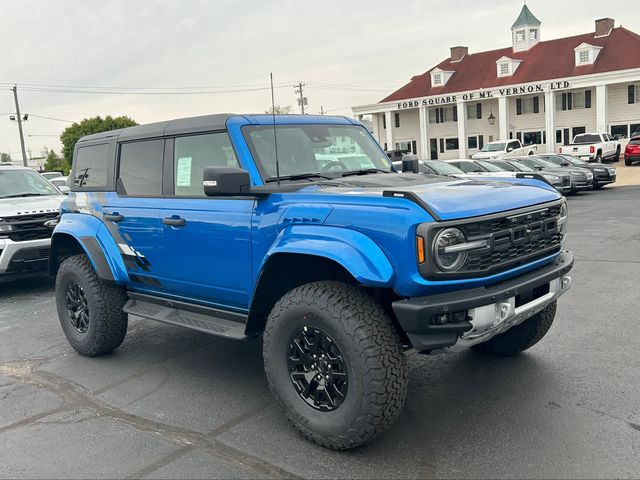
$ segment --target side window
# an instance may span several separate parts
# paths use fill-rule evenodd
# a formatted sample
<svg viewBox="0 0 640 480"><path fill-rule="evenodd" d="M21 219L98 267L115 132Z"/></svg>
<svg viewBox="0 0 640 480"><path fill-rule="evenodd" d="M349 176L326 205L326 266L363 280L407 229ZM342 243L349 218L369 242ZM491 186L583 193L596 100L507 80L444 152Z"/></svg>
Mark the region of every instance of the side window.
<svg viewBox="0 0 640 480"><path fill-rule="evenodd" d="M520 146L518 142L510 142L509 146L514 150L520 148Z"/></svg>
<svg viewBox="0 0 640 480"><path fill-rule="evenodd" d="M162 168L164 145L164 140L151 140L149 141L141 141L121 144L120 148L119 165L119 180L126 194L136 196L158 196L162 194Z"/></svg>
<svg viewBox="0 0 640 480"><path fill-rule="evenodd" d="M97 188L105 188L107 185L107 168L113 162L109 162L108 155L109 148L108 144L102 144L83 147L77 149L74 165L74 184L76 188L90 190Z"/></svg>
<svg viewBox="0 0 640 480"><path fill-rule="evenodd" d="M239 167L239 164L226 132L216 133L175 138L174 167L175 196L204 196L203 187L203 172L206 167L225 166Z"/></svg>

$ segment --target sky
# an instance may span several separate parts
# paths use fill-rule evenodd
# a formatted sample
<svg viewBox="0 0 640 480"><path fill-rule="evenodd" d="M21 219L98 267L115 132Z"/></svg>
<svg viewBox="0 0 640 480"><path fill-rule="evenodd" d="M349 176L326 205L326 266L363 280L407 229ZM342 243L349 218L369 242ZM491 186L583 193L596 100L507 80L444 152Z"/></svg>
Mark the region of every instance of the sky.
<svg viewBox="0 0 640 480"><path fill-rule="evenodd" d="M448 57L450 46L467 45L472 53L510 46L510 28L522 7L522 0L421 0L326 0L313 2L286 0L55 0L2 0L2 40L0 44L0 152L9 152L15 161L21 158L17 125L8 118L15 110L11 85L17 83L21 112L32 115L24 125L26 146L37 157L45 146L60 152L59 133L71 122L98 115L126 115L141 123L220 112L261 113L270 108L269 73L273 71L276 103L298 109L294 83L304 82L309 112L351 116L351 106L374 103ZM529 9L542 21L541 40L593 32L595 19L609 16L629 29L640 33L640 13L634 0L528 0ZM68 86L82 93L68 92Z"/></svg>

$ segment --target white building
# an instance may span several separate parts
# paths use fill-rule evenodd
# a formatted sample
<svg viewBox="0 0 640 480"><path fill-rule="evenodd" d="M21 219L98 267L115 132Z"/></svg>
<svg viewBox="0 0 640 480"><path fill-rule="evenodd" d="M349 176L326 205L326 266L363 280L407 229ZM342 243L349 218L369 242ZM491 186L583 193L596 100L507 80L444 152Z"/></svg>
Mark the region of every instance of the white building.
<svg viewBox="0 0 640 480"><path fill-rule="evenodd" d="M634 131L640 131L640 36L622 27L615 27L614 19L606 18L595 21L595 32L543 42L541 23L525 5L511 29L512 45L506 48L479 53L469 53L468 47L452 47L450 57L421 75L414 76L408 83L378 103L353 107L355 117L371 115L373 134L385 150L407 149L425 159L467 158L489 141L518 138L524 142L540 144L549 152L557 151L559 146L570 142L575 134L599 131L627 137Z"/></svg>

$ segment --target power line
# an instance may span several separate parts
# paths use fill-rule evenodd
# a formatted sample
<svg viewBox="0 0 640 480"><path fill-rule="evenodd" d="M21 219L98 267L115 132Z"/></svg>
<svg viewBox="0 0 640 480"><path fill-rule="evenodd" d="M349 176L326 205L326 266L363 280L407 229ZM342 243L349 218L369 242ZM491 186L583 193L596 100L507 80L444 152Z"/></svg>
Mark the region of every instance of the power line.
<svg viewBox="0 0 640 480"><path fill-rule="evenodd" d="M29 117L34 117L42 119L50 120L54 121L58 121L68 123L73 123L76 121L62 119L44 116L39 115L35 114L29 113Z"/></svg>

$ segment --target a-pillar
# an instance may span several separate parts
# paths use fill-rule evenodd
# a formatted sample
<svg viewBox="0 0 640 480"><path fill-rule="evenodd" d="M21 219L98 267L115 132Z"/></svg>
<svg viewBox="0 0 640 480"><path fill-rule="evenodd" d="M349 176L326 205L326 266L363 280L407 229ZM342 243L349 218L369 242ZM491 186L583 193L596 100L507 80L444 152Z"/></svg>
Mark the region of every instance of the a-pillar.
<svg viewBox="0 0 640 480"><path fill-rule="evenodd" d="M430 153L428 131L428 112L426 106L419 106L419 140L418 155L420 159L430 159Z"/></svg>
<svg viewBox="0 0 640 480"><path fill-rule="evenodd" d="M600 85L596 87L596 116L597 132L602 133L607 132L607 89L606 85Z"/></svg>
<svg viewBox="0 0 640 480"><path fill-rule="evenodd" d="M555 143L556 138L555 135L555 91L547 91L545 94L545 102L544 106L545 110L545 120L546 142L547 153L555 153L556 144Z"/></svg>
<svg viewBox="0 0 640 480"><path fill-rule="evenodd" d="M459 158L467 158L467 149L466 126L466 120L465 105L462 99L458 98L456 107L457 109L457 124L458 132L459 154Z"/></svg>
<svg viewBox="0 0 640 480"><path fill-rule="evenodd" d="M508 105L508 101L507 97L499 97L498 102L498 112L499 134L501 141L507 141L509 138L509 124Z"/></svg>
<svg viewBox="0 0 640 480"><path fill-rule="evenodd" d="M387 150L394 150L395 148L393 137L393 129L392 116L392 112L388 111L390 112L385 112L386 132L386 136Z"/></svg>

